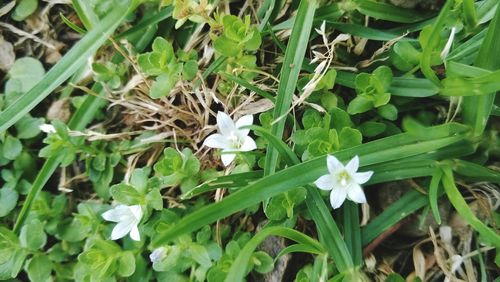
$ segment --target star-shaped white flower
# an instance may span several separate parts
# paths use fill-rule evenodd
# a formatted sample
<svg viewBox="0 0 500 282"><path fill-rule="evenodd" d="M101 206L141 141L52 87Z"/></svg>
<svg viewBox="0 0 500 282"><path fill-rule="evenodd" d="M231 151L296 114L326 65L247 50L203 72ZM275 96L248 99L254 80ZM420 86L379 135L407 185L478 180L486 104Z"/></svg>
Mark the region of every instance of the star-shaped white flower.
<svg viewBox="0 0 500 282"><path fill-rule="evenodd" d="M357 203L365 203L366 199L362 187L359 185L365 183L370 179L373 174L373 171L361 172L357 172L359 165L359 158L356 156L348 162L345 167L336 157L329 155L327 157L327 166L329 173L320 177L314 182L317 187L322 190L331 190L330 199L331 206L335 209L339 208L345 200L346 198Z"/></svg>
<svg viewBox="0 0 500 282"><path fill-rule="evenodd" d="M153 263L161 261L162 259L166 257L167 253L167 249L164 247L160 247L153 250L153 251L149 256L150 259Z"/></svg>
<svg viewBox="0 0 500 282"><path fill-rule="evenodd" d="M125 236L130 233L131 238L136 241L140 241L140 236L138 226L143 214L142 209L140 205L135 205L129 206L123 205L119 205L114 208L103 213L102 216L105 220L119 223L113 228L111 236L111 240L116 240L121 238Z"/></svg>
<svg viewBox="0 0 500 282"><path fill-rule="evenodd" d="M207 137L204 142L204 145L213 148L223 149L221 157L224 166L228 166L233 161L236 156L237 155L231 152L242 152L251 151L257 148L255 141L249 136L250 129L241 129L239 128L253 124L253 115L246 115L242 117L235 122L226 114L222 112L217 112L217 126L220 133L213 134Z"/></svg>

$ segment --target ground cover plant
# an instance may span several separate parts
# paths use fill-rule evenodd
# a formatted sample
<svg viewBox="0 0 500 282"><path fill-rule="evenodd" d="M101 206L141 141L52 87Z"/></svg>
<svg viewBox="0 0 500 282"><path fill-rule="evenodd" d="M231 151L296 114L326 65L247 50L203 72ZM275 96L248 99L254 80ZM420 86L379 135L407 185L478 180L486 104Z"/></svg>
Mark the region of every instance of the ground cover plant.
<svg viewBox="0 0 500 282"><path fill-rule="evenodd" d="M499 281L500 216L498 116L500 112L495 94L500 88L500 11L498 0L401 1L351 0L326 1L312 0L209 1L205 0L83 0L59 1L19 0L0 3L0 68L2 75L0 106L0 281L451 281Z"/></svg>

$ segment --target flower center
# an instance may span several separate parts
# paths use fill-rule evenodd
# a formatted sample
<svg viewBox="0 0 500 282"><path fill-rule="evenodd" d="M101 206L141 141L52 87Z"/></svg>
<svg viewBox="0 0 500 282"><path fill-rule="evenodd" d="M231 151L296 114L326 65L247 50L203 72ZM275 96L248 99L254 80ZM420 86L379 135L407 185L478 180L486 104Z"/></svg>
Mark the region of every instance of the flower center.
<svg viewBox="0 0 500 282"><path fill-rule="evenodd" d="M337 179L341 186L346 187L350 179L350 176L348 172L344 170L337 175Z"/></svg>
<svg viewBox="0 0 500 282"><path fill-rule="evenodd" d="M227 138L231 144L232 148L236 149L240 149L242 145L241 138L239 138L235 132L232 132Z"/></svg>

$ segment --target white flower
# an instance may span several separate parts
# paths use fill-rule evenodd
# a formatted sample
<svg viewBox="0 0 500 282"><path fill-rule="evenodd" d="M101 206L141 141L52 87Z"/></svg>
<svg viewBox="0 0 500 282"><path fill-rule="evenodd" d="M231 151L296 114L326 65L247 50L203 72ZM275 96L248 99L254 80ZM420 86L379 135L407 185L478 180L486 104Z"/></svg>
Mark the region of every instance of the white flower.
<svg viewBox="0 0 500 282"><path fill-rule="evenodd" d="M41 124L40 126L39 124L39 129L45 133L55 133L56 131L53 125L49 124Z"/></svg>
<svg viewBox="0 0 500 282"><path fill-rule="evenodd" d="M161 261L166 255L167 253L167 249L164 247L160 247L153 250L149 257L150 259L153 263Z"/></svg>
<svg viewBox="0 0 500 282"><path fill-rule="evenodd" d="M366 199L362 187L359 185L366 183L371 177L374 171L361 172L357 172L359 165L359 159L357 155L347 163L345 167L336 157L329 155L327 157L327 166L329 173L320 177L314 182L317 187L322 190L331 190L330 198L330 202L333 208L336 209L340 207L346 198L357 203L365 203Z"/></svg>
<svg viewBox="0 0 500 282"><path fill-rule="evenodd" d="M244 152L256 149L256 143L249 135L250 129L240 129L241 127L251 125L253 124L253 115L246 115L242 117L235 122L226 114L222 112L217 112L217 126L220 133L213 134L207 137L203 145L213 148L223 149L221 157L224 166L228 166L233 161L237 154L226 152Z"/></svg>
<svg viewBox="0 0 500 282"><path fill-rule="evenodd" d="M140 241L140 236L138 228L138 224L142 217L143 213L140 205L127 206L125 205L119 205L114 208L103 213L102 216L105 220L119 223L113 228L111 236L111 240L116 240L121 238L125 236L129 233L131 238L136 241Z"/></svg>

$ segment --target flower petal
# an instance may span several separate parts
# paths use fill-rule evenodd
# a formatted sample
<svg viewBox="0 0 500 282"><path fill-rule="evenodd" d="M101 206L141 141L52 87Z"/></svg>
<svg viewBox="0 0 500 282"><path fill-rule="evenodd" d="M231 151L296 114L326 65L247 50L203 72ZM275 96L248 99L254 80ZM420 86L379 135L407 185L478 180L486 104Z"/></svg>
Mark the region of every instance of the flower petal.
<svg viewBox="0 0 500 282"><path fill-rule="evenodd" d="M236 130L236 129L235 125L233 121L226 113L218 111L217 116L217 125L222 135L226 136L231 135L232 132Z"/></svg>
<svg viewBox="0 0 500 282"><path fill-rule="evenodd" d="M363 184L367 182L372 176L374 172L372 171L366 171L368 172L363 172L355 173L353 176L353 177L358 184Z"/></svg>
<svg viewBox="0 0 500 282"><path fill-rule="evenodd" d="M221 159L224 166L227 166L235 159L236 155L237 154L231 153L224 154L224 150L223 152L222 150L223 154L221 154Z"/></svg>
<svg viewBox="0 0 500 282"><path fill-rule="evenodd" d="M352 185L348 187L348 193L347 197L352 201L358 203L366 203L366 198L363 190L361 186L356 184L352 184Z"/></svg>
<svg viewBox="0 0 500 282"><path fill-rule="evenodd" d="M131 221L121 221L113 228L111 236L111 240L116 240L121 238L125 236L130 232L134 225Z"/></svg>
<svg viewBox="0 0 500 282"><path fill-rule="evenodd" d="M130 234L130 238L136 241L140 241L140 235L139 230L137 226L138 225L134 225L131 229Z"/></svg>
<svg viewBox="0 0 500 282"><path fill-rule="evenodd" d="M160 247L153 250L153 251L149 256L150 259L153 263L161 261L165 256L167 251L165 247Z"/></svg>
<svg viewBox="0 0 500 282"><path fill-rule="evenodd" d="M333 209L337 209L338 208L342 205L346 198L346 191L343 189L332 189L331 193L330 194L330 202Z"/></svg>
<svg viewBox="0 0 500 282"><path fill-rule="evenodd" d="M225 149L230 147L230 145L228 141L223 135L217 133L211 135L206 138L203 144L205 146L207 146L211 148Z"/></svg>
<svg viewBox="0 0 500 282"><path fill-rule="evenodd" d="M359 167L359 157L356 155L351 159L345 167L345 168L347 171L351 176L355 174Z"/></svg>
<svg viewBox="0 0 500 282"><path fill-rule="evenodd" d="M344 167L342 163L334 156L332 155L328 155L327 158L327 163L328 171L332 174L336 173L338 170L343 168Z"/></svg>
<svg viewBox="0 0 500 282"><path fill-rule="evenodd" d="M314 183L319 189L324 190L332 190L334 185L332 178L332 177L329 173L318 178Z"/></svg>
<svg viewBox="0 0 500 282"><path fill-rule="evenodd" d="M128 207L124 205L119 205L105 212L101 215L106 221L117 222L119 222L124 215L127 215L128 211Z"/></svg>
<svg viewBox="0 0 500 282"><path fill-rule="evenodd" d="M244 152L249 151L255 150L257 147L255 142L250 136L246 136L244 139L244 141L240 149L239 150Z"/></svg>
<svg viewBox="0 0 500 282"><path fill-rule="evenodd" d="M238 130L240 135L242 136L246 136L249 134L250 130L251 129L239 129L240 128L244 126L248 126L253 124L253 115L247 115L243 116L236 121L235 126L240 130Z"/></svg>
<svg viewBox="0 0 500 282"><path fill-rule="evenodd" d="M138 223L141 219L143 214L142 212L142 209L140 205L131 205L133 206L129 206L129 209L134 216Z"/></svg>

